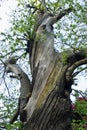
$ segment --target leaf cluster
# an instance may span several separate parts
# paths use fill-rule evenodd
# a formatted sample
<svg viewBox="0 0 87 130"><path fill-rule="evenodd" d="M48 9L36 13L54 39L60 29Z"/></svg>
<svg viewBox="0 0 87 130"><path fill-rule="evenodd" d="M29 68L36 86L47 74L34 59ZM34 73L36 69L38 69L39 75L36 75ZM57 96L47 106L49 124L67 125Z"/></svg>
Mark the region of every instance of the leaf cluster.
<svg viewBox="0 0 87 130"><path fill-rule="evenodd" d="M17 107L17 102L16 98L18 97L15 98L14 94L15 96L15 92L17 96L17 93L16 89L14 92L10 97L5 95L1 93L0 94L0 105L1 103L0 112L0 130L4 130L2 129L7 130L12 130L17 129L21 127L21 122L19 121L17 121L11 125L10 123L9 125L9 121L11 117L12 117L14 112L16 111Z"/></svg>

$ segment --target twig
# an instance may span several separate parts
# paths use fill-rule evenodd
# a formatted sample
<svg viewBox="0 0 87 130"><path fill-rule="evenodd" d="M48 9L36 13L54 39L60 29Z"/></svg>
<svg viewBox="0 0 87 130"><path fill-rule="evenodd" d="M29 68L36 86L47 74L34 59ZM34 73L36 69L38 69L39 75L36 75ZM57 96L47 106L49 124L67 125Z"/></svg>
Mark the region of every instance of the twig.
<svg viewBox="0 0 87 130"><path fill-rule="evenodd" d="M10 75L10 78L20 79L18 77L14 75Z"/></svg>
<svg viewBox="0 0 87 130"><path fill-rule="evenodd" d="M75 72L72 76L75 77L76 76L81 72L87 69L87 67L82 68L80 71Z"/></svg>
<svg viewBox="0 0 87 130"><path fill-rule="evenodd" d="M10 97L10 93L6 82L5 79L5 70L3 76L4 83L6 87L9 97Z"/></svg>
<svg viewBox="0 0 87 130"><path fill-rule="evenodd" d="M87 100L83 94L81 94L83 93L75 89L71 89L73 90L81 95L86 102Z"/></svg>
<svg viewBox="0 0 87 130"><path fill-rule="evenodd" d="M11 54L19 50L26 50L26 48L18 48L14 50L9 52L6 54L1 56L1 58L7 57L6 56Z"/></svg>

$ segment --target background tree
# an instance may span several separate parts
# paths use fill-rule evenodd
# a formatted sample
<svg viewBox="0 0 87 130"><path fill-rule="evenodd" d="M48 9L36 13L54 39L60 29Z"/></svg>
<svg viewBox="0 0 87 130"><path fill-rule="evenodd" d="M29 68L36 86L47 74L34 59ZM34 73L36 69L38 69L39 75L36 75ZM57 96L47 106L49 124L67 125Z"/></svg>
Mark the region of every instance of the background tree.
<svg viewBox="0 0 87 130"><path fill-rule="evenodd" d="M16 75L11 75L12 78L16 78L20 80L21 84L20 92L19 105L17 113L20 115L20 119L23 124L22 130L30 130L34 129L39 130L41 129L46 130L64 130L68 129L71 130L72 109L71 108L70 94L72 90L71 87L74 82L75 76L79 74L81 71L86 70L86 66L87 60L86 55L87 51L86 46L86 24L87 22L85 18L87 9L86 5L86 1L80 3L79 1L75 2L67 0L57 1L52 2L48 1L47 2L43 0L41 1L38 0L34 1L24 1L19 0L18 9L14 13L12 17L12 21L13 27L10 29L10 33L1 33L2 37L2 43L4 43L3 48L4 48L1 53L1 58L2 58L1 62L3 63L5 68L5 72L9 73L13 73ZM31 73L31 79L29 79L22 69L17 65L16 61L12 58L9 57L13 56L17 56L17 60L21 58L25 58L26 54L25 49L29 54L29 58ZM54 45L58 46L58 49L53 47ZM27 41L27 51L25 45ZM8 44L8 48L4 47ZM27 80L29 82L24 82ZM58 44L54 44L58 42Z"/></svg>

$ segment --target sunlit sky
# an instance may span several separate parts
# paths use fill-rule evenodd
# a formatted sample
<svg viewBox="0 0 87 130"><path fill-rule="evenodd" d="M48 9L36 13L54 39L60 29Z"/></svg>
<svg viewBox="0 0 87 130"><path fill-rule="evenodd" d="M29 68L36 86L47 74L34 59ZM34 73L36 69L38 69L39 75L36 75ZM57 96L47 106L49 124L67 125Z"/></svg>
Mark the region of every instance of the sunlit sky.
<svg viewBox="0 0 87 130"><path fill-rule="evenodd" d="M15 9L17 5L17 4L16 0L6 0L2 2L0 9L0 19L1 17L0 22L0 32L3 31L8 31L8 30L11 25L9 21L10 17L10 16L12 9ZM78 90L83 90L84 92L87 88L87 79L81 76L78 77L78 83L77 81L78 85L79 86L74 86L74 88Z"/></svg>

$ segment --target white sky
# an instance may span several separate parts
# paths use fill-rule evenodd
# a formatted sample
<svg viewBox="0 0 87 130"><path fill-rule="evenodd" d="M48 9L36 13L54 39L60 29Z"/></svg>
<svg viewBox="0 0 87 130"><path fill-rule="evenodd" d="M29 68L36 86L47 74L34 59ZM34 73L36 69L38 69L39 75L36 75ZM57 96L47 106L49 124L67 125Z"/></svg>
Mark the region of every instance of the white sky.
<svg viewBox="0 0 87 130"><path fill-rule="evenodd" d="M5 31L9 29L10 25L9 21L10 17L11 10L16 8L17 3L16 0L7 0L9 1L5 1L1 4L0 11L0 19L1 17L0 24L0 32L3 31ZM87 88L87 79L83 78L85 77L79 76L78 81L78 86L73 87L78 90L83 90L84 92Z"/></svg>
<svg viewBox="0 0 87 130"><path fill-rule="evenodd" d="M17 4L16 0L4 0L1 5L0 10L0 19L1 17L0 24L0 32L6 30L10 27L9 19L10 15L12 9L15 9Z"/></svg>

